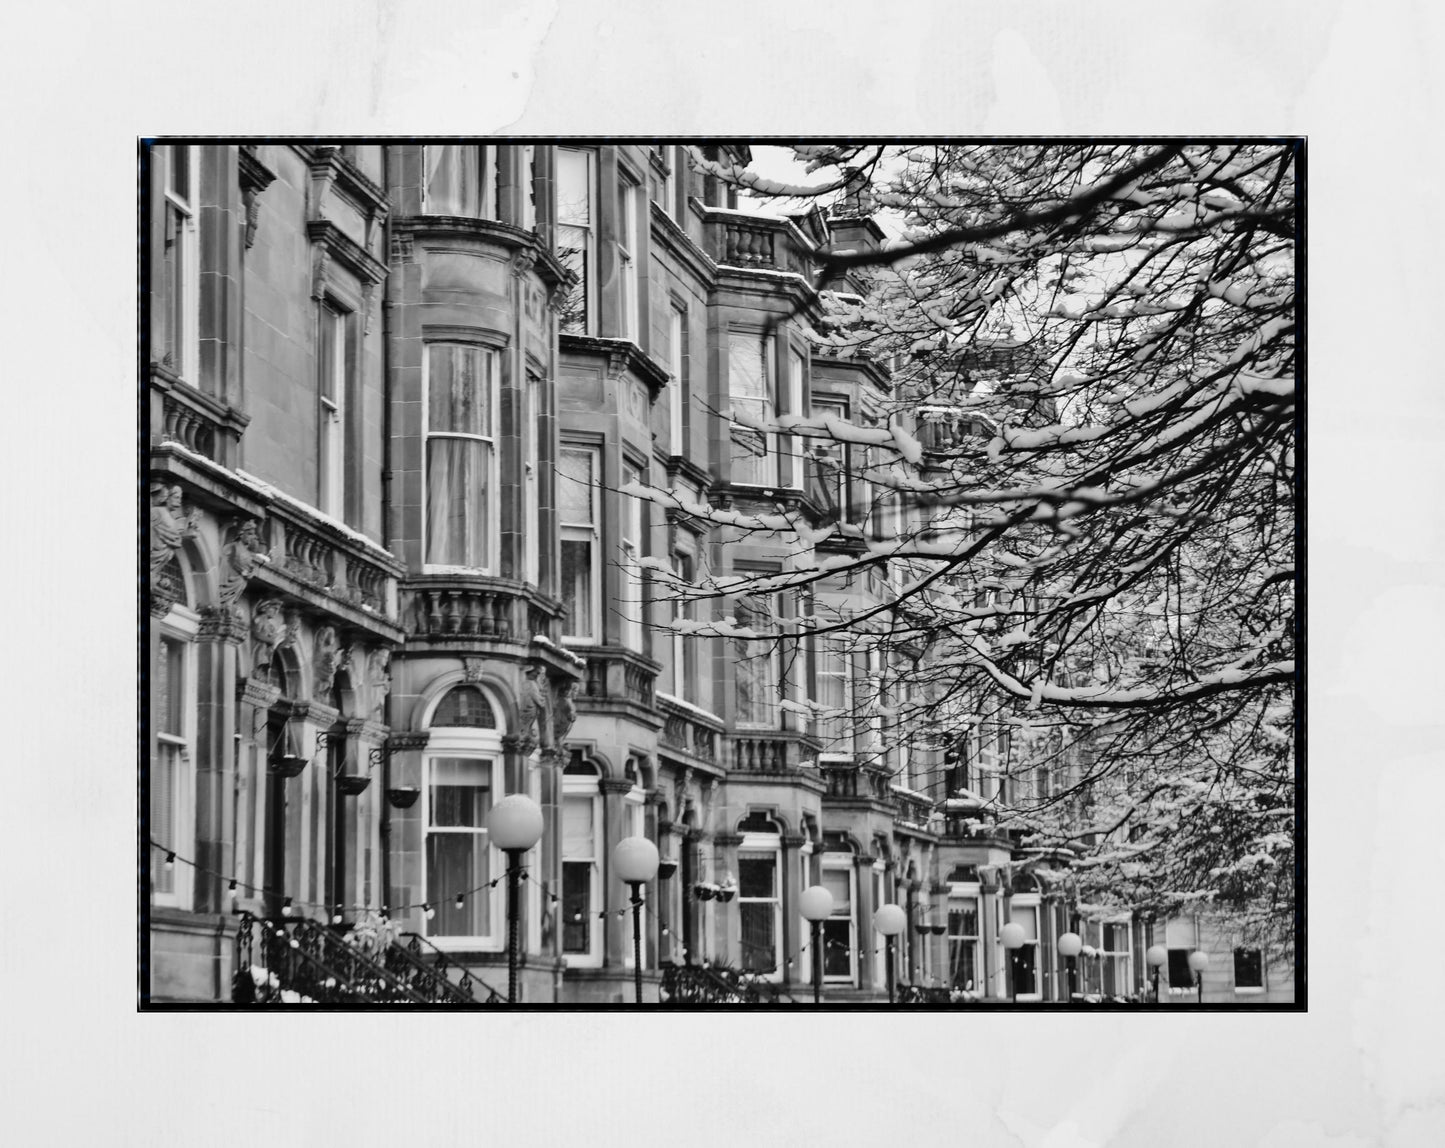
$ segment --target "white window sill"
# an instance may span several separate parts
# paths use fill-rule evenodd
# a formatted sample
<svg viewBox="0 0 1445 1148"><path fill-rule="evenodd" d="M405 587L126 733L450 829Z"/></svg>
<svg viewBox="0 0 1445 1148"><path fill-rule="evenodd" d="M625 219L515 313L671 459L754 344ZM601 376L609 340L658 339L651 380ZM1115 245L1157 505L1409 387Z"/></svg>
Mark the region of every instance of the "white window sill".
<svg viewBox="0 0 1445 1148"><path fill-rule="evenodd" d="M1237 995L1262 995L1267 991L1265 987L1261 986L1251 987L1244 987L1236 986L1233 991Z"/></svg>

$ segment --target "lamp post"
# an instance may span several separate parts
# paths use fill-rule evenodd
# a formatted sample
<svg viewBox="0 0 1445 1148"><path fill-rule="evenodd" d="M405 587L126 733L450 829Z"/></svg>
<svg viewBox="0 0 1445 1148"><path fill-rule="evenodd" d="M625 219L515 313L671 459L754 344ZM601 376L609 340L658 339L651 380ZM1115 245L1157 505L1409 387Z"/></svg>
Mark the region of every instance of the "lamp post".
<svg viewBox="0 0 1445 1148"><path fill-rule="evenodd" d="M1067 958L1067 969L1068 1003L1073 1004L1076 986L1076 959L1082 948L1082 941L1079 935L1071 931L1063 934L1058 938L1057 947L1058 952Z"/></svg>
<svg viewBox="0 0 1445 1148"><path fill-rule="evenodd" d="M799 897L799 908L802 916L810 922L813 972L814 1005L820 1004L823 968L821 937L822 922L831 916L834 902L831 893L822 886L814 885L804 890Z"/></svg>
<svg viewBox="0 0 1445 1148"><path fill-rule="evenodd" d="M895 937L907 927L907 917L903 909L896 904L885 904L874 913L873 920L875 929L886 938L886 973L889 1005L895 1004Z"/></svg>
<svg viewBox="0 0 1445 1148"><path fill-rule="evenodd" d="M658 871L660 860L656 846L646 837L634 836L620 839L613 850L613 862L616 873L630 888L633 913L634 978L636 1003L641 1004L643 1000L640 920L643 903L641 888L643 883L653 879Z"/></svg>
<svg viewBox="0 0 1445 1148"><path fill-rule="evenodd" d="M517 999L517 983L519 892L522 856L541 839L544 828L543 814L537 804L524 794L512 794L500 799L487 815L487 829L491 841L507 855L508 981L508 1003L515 1003Z"/></svg>
<svg viewBox="0 0 1445 1148"><path fill-rule="evenodd" d="M1005 949L1008 953L1009 965L1007 975L1010 1001L1016 1001L1017 996L1015 971L1016 953L1024 944L1026 937L1023 927L1015 922L1010 922L1003 926L1000 932L1000 936Z"/></svg>
<svg viewBox="0 0 1445 1148"><path fill-rule="evenodd" d="M1189 955L1188 960L1189 967L1194 974L1197 991L1197 1002L1202 1004L1202 973L1209 963L1209 955L1201 950L1196 950Z"/></svg>
<svg viewBox="0 0 1445 1148"><path fill-rule="evenodd" d="M1167 962L1168 956L1167 949L1161 945L1153 945L1146 950L1146 962L1150 968L1154 999L1155 1003L1159 1003L1159 969Z"/></svg>

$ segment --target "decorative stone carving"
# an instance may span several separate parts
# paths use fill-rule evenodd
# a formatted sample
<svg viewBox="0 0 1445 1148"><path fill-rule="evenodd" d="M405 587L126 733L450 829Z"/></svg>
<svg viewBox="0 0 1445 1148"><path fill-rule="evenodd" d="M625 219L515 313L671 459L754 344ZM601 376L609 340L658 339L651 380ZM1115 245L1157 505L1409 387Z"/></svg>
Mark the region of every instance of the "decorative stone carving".
<svg viewBox="0 0 1445 1148"><path fill-rule="evenodd" d="M335 628L329 625L324 625L317 629L314 641L313 656L314 678L314 696L324 698L330 695L339 662L338 655L338 643Z"/></svg>
<svg viewBox="0 0 1445 1148"><path fill-rule="evenodd" d="M259 603L254 613L251 626L253 673L269 667L275 651L288 637L288 625L283 613L283 604L280 599L270 598Z"/></svg>
<svg viewBox="0 0 1445 1148"><path fill-rule="evenodd" d="M181 487L154 481L151 485L151 507L150 578L154 595L157 580L176 554L185 538L192 537L196 532L195 511L183 509ZM165 606L167 610L172 602L166 601Z"/></svg>
<svg viewBox="0 0 1445 1148"><path fill-rule="evenodd" d="M414 261L414 238L409 232L394 232L391 241L391 261L399 263L409 263Z"/></svg>
<svg viewBox="0 0 1445 1148"><path fill-rule="evenodd" d="M551 699L544 667L540 663L532 662L527 665L519 703L519 722L518 737L519 747L524 754L529 754L538 747L548 750L554 748L553 729L551 715Z"/></svg>
<svg viewBox="0 0 1445 1148"><path fill-rule="evenodd" d="M514 277L521 278L531 271L536 264L537 256L535 251L531 248L523 247L513 251L511 258L511 272Z"/></svg>
<svg viewBox="0 0 1445 1148"><path fill-rule="evenodd" d="M362 301L361 305L362 325L362 334L365 336L371 334L373 301L375 293L375 284L367 282L362 288Z"/></svg>
<svg viewBox="0 0 1445 1148"><path fill-rule="evenodd" d="M201 605L198 638L203 641L221 641L238 646L246 638L246 627L244 621L234 611L213 605Z"/></svg>
<svg viewBox="0 0 1445 1148"><path fill-rule="evenodd" d="M330 252L326 246L318 244L313 247L313 255L311 297L319 300L324 297L328 278L331 257Z"/></svg>
<svg viewBox="0 0 1445 1148"><path fill-rule="evenodd" d="M234 609L251 576L258 565L269 561L269 556L262 551L257 521L248 519L241 522L232 541L228 542L222 549L221 573L218 597L220 604L227 609Z"/></svg>
<svg viewBox="0 0 1445 1148"><path fill-rule="evenodd" d="M575 721L576 715L575 697L577 692L577 682L568 680L556 693L551 715L552 745L559 747L563 745Z"/></svg>
<svg viewBox="0 0 1445 1148"><path fill-rule="evenodd" d="M482 658L475 656L464 656L462 658L465 682L475 683L480 682L484 663Z"/></svg>
<svg viewBox="0 0 1445 1148"><path fill-rule="evenodd" d="M244 246L249 249L254 245L258 223L260 194L275 180L275 174L259 159L254 145L242 145L238 152L238 167L245 214Z"/></svg>
<svg viewBox="0 0 1445 1148"><path fill-rule="evenodd" d="M385 648L372 651L368 663L368 684L371 691L369 716L374 720L380 720L392 682L389 667L391 651Z"/></svg>

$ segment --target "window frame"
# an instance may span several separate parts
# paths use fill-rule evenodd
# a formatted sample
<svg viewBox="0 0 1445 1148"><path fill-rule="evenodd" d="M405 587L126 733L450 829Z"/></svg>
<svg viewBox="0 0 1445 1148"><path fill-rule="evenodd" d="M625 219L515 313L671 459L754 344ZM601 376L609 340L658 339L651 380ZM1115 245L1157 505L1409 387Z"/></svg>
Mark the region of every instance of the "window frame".
<svg viewBox="0 0 1445 1148"><path fill-rule="evenodd" d="M498 429L500 417L500 354L497 348L481 343L439 339L423 342L422 396L423 436L422 478L423 572L427 574L465 573L470 574L495 574L499 568L500 532L500 458ZM479 533L484 550L481 565L432 562L428 560L432 547L431 523L430 442L434 437L482 443L484 449L485 521ZM466 432L431 430L432 353L439 347L454 347L481 353L488 378L490 435L476 435Z"/></svg>
<svg viewBox="0 0 1445 1148"><path fill-rule="evenodd" d="M738 968L771 983L781 982L786 961L782 950L783 879L781 838L779 834L751 833L744 834L737 851L739 890L737 894L739 927L739 953ZM771 904L773 908L771 925L773 952L773 967L771 971L748 969L742 946L741 921L743 904ZM741 861L765 858L771 861L773 872L771 897L764 898L744 896L742 890Z"/></svg>
<svg viewBox="0 0 1445 1148"><path fill-rule="evenodd" d="M673 382L669 414L670 456L687 456L686 443L686 422L684 415L689 393L687 341L688 333L687 310L674 303L670 306L669 329L669 369Z"/></svg>
<svg viewBox="0 0 1445 1148"><path fill-rule="evenodd" d="M598 195L597 156L595 148L557 147L554 177L554 250L559 260L570 269L574 269L564 256L561 240L564 228L581 234L581 249L582 267L579 280L573 290L580 289L582 300L580 329L563 321L559 315L559 331L565 334L594 335L597 331L597 296L598 276L597 269ZM585 201L587 222L583 224L564 221L561 195L564 165L561 161L562 154L574 154L582 157L586 187Z"/></svg>
<svg viewBox="0 0 1445 1148"><path fill-rule="evenodd" d="M777 394L776 365L774 361L774 336L762 330L734 326L727 332L727 346L729 421L729 480L731 484L769 490L778 489L780 485L778 436L775 431L760 432L735 423L731 417L732 408L740 403L757 407L752 413L756 421L766 424L774 422L777 414ZM755 352L761 367L760 395L742 395L735 385L735 350L745 343L750 359ZM746 465L761 467L761 482L755 473L739 479L738 467L746 461L739 455L739 448L746 449L747 436L761 436L763 452Z"/></svg>
<svg viewBox="0 0 1445 1148"><path fill-rule="evenodd" d="M317 509L338 521L350 521L346 511L354 493L351 489L352 437L348 432L356 390L354 341L356 326L356 310L328 292L319 302L317 308L317 429L318 451L317 480ZM334 327L328 332L328 317L334 320ZM323 351L329 341L329 356ZM327 395L328 383L332 393Z"/></svg>
<svg viewBox="0 0 1445 1148"><path fill-rule="evenodd" d="M590 519L587 523L569 522L563 518L563 500L559 491L556 498L559 536L559 559L558 564L559 594L565 605L567 594L564 571L563 552L568 542L589 542L588 597L587 601L589 624L588 632L566 633L568 620L565 608L562 620L564 644L584 646L601 644L603 640L602 611L602 532L601 527L602 453L600 445L564 440L559 447L557 483L572 481L561 470L562 457L570 453L589 457Z"/></svg>
<svg viewBox="0 0 1445 1148"><path fill-rule="evenodd" d="M616 248L618 263L618 294L619 336L641 345L641 304L640 299L641 277L640 267L641 257L638 222L640 184L627 173L619 172L617 193L618 223L616 230Z"/></svg>
<svg viewBox="0 0 1445 1148"><path fill-rule="evenodd" d="M843 442L827 436L816 440L812 450L814 464L818 468L820 484L826 496L833 500L835 506L822 508L836 510L838 523L850 522L850 512L848 470L848 446ZM845 396L813 394L811 402L813 417L820 419L829 418L851 424L849 402Z"/></svg>
<svg viewBox="0 0 1445 1148"><path fill-rule="evenodd" d="M982 964L983 912L982 890L977 883L950 883L947 901L944 908L945 937L948 966L948 989L969 992L981 997L987 995L987 986ZM972 988L954 984L956 975L954 958L956 945L968 946L972 954ZM959 912L966 912L971 904L974 915L974 932L953 932L955 902L959 903Z"/></svg>
<svg viewBox="0 0 1445 1148"><path fill-rule="evenodd" d="M180 647L181 691L179 697L181 733L164 732L165 719L157 720L155 732L156 749L150 764L148 826L151 838L156 840L154 825L155 777L163 756L174 756L174 776L171 799L172 840L163 844L181 856L195 857L195 752L198 720L197 641L200 618L189 606L176 602L158 625L158 656L164 658L167 643ZM165 874L164 864L165 850L151 849L151 905L187 910L193 905L193 872L190 866L177 862L169 872L171 889L157 892L156 873ZM164 753L162 746L169 747L171 754Z"/></svg>
<svg viewBox="0 0 1445 1148"><path fill-rule="evenodd" d="M169 230L169 216L173 211L177 219L174 234L178 250L170 266L174 268L173 277L167 284L167 340L174 372L181 381L195 388L200 389L199 368L200 266L199 215L201 150L198 145L166 145L162 182L163 211L168 215L162 230L163 238ZM177 168L175 157L178 152L185 153L186 185L183 191L171 185Z"/></svg>
<svg viewBox="0 0 1445 1148"><path fill-rule="evenodd" d="M772 731L782 730L786 710L782 705L784 684L782 674L784 668L781 655L780 639L767 639L765 654L746 654L751 639L731 638L734 656L732 660L733 670L732 711L737 729ZM766 692L774 699L759 703L766 711L763 720L744 719L741 715L738 668L745 662L752 664L761 663L766 673ZM740 594L733 605L732 616L737 623L739 609L758 610L765 617L781 617L781 597L778 591ZM762 603L754 608L750 602L762 598Z"/></svg>
<svg viewBox="0 0 1445 1148"><path fill-rule="evenodd" d="M1268 966L1262 946L1234 945L1231 951L1232 962L1233 990L1237 995L1262 995L1268 991ZM1240 954L1250 952L1255 953L1258 963L1258 984L1241 984L1239 979L1240 963Z"/></svg>
<svg viewBox="0 0 1445 1148"><path fill-rule="evenodd" d="M587 926L588 948L583 952L568 952L565 946L565 922L561 922L562 934L559 945L565 965L570 968L601 968L605 958L605 921L599 914L605 913L601 852L599 848L599 835L603 828L604 806L598 776L576 774L563 776L563 831L559 849L562 867L568 864L581 864L585 859L590 865L589 876ZM569 802L579 804L590 801L592 836L592 852L589 858L568 857L565 825L565 811ZM562 903L565 907L565 883Z"/></svg>
<svg viewBox="0 0 1445 1148"><path fill-rule="evenodd" d="M646 654L647 583L642 561L647 555L650 502L635 496L623 494L619 496L617 559L621 585L617 607L620 643L628 649L641 654ZM647 467L624 458L622 466L622 487L634 482L644 486L648 485Z"/></svg>
<svg viewBox="0 0 1445 1148"><path fill-rule="evenodd" d="M824 851L820 865L820 880L825 886L828 873L845 873L849 900L842 907L835 896L831 914L823 923L822 933L824 946L823 984L856 986L858 982L860 939L858 921L859 890L856 858L853 854ZM848 972L828 972L828 947L837 943L829 938L830 925L835 929L840 924L846 924Z"/></svg>
<svg viewBox="0 0 1445 1148"><path fill-rule="evenodd" d="M791 341L784 345L783 381L786 401L786 414L801 418L805 413L805 403L808 356L802 352ZM779 481L789 490L801 491L806 489L803 456L805 439L795 433L781 436L784 441L780 443L780 454L788 459L788 480L783 484L782 474L778 475Z"/></svg>
<svg viewBox="0 0 1445 1148"><path fill-rule="evenodd" d="M1022 912L1032 913L1034 923L1033 938L1025 940L1024 945L1012 953L1019 953L1026 949L1032 949L1034 990L1024 994L1018 991L1017 974L1012 963L1011 950L1003 949L1005 959L1010 961L1009 978L1012 999L1016 1001L1041 1001L1043 997L1043 977L1044 971L1040 933L1042 925L1042 912L1041 895L1037 893L1016 893L1010 899L1010 922L1018 923L1018 914Z"/></svg>
<svg viewBox="0 0 1445 1148"><path fill-rule="evenodd" d="M469 935L435 933L433 924L423 917L421 933L440 950L504 951L506 928L501 877L505 875L505 862L501 852L492 843L485 825L464 830L432 827L432 793L434 762L438 759L458 759L482 764L486 770L491 809L506 794L502 729L462 726L431 726L430 718L447 694L460 683L453 682L442 690L430 708L427 724L430 734L421 759L421 886L423 899L429 897L430 877L428 858L430 836L436 832L469 833L482 839L486 853L488 880L497 883L470 895L488 898L489 933ZM497 699L483 689L483 695L495 713L501 714ZM440 891L449 901L460 890Z"/></svg>

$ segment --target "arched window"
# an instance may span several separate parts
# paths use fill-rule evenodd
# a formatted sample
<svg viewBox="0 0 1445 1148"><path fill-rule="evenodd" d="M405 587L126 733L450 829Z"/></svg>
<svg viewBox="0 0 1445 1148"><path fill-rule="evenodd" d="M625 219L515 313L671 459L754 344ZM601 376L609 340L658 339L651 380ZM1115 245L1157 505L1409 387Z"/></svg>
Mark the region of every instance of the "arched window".
<svg viewBox="0 0 1445 1148"><path fill-rule="evenodd" d="M431 721L431 727L461 727L487 729L497 729L497 720L493 708L481 690L473 686L461 685L451 690L437 706Z"/></svg>
<svg viewBox="0 0 1445 1148"><path fill-rule="evenodd" d="M433 708L428 725L432 731L423 758L424 899L433 911L433 918L422 921L426 932L439 946L494 950L503 947L502 890L491 885L504 868L487 835L486 818L495 801L504 795L502 772L502 733L495 704L479 686L461 683L449 690Z"/></svg>

